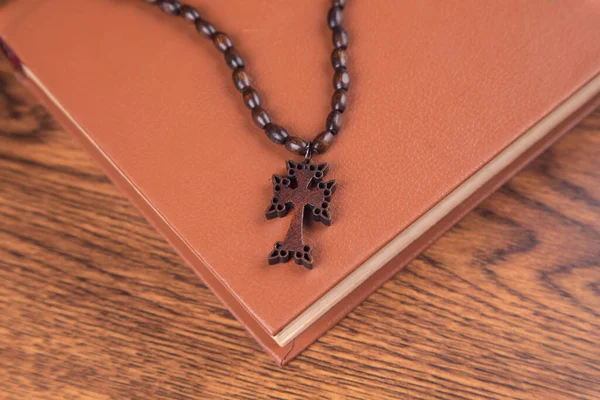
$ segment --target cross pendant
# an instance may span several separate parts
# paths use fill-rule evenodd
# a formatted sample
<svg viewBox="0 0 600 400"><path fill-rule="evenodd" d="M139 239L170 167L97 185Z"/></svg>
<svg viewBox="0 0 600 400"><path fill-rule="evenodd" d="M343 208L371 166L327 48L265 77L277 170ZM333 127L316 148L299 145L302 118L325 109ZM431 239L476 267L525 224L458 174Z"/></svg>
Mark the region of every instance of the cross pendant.
<svg viewBox="0 0 600 400"><path fill-rule="evenodd" d="M305 212L309 213L313 220L321 222L326 225L331 224L330 201L336 187L334 179L326 182L323 180L328 170L328 163L313 164L309 159L299 163L287 160L287 176L273 175L272 179L274 196L265 214L267 219L280 218L285 217L288 213L292 213L292 219L284 241L276 242L268 258L269 264L285 263L291 259L308 269L312 269L313 264L312 247L304 242L303 235Z"/></svg>

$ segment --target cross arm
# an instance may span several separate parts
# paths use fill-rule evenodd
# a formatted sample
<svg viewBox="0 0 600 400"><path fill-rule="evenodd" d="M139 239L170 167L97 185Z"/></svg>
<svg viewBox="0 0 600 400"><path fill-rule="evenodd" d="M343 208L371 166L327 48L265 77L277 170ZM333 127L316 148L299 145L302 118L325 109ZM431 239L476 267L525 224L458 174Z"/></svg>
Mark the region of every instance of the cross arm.
<svg viewBox="0 0 600 400"><path fill-rule="evenodd" d="M335 192L336 186L335 180L326 181L322 181L318 183L315 190L313 190L311 198L308 205L311 210L311 215L313 220L321 222L328 226L331 224L331 217L330 204L333 193Z"/></svg>
<svg viewBox="0 0 600 400"><path fill-rule="evenodd" d="M278 217L285 217L293 206L292 197L293 199L293 189L291 186L292 182L290 178L277 175L272 175L273 191L273 198L271 199L271 203L267 208L265 214L267 219L272 219Z"/></svg>

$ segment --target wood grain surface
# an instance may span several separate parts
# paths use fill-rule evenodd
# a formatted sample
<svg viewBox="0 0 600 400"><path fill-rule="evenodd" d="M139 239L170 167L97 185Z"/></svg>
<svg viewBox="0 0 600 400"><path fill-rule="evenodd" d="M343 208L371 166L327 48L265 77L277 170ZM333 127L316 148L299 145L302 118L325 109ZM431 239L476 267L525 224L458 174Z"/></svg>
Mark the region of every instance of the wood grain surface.
<svg viewBox="0 0 600 400"><path fill-rule="evenodd" d="M588 118L466 218L287 367L280 369L113 185L86 154L17 83L5 62L0 62L0 399L315 399L600 399L600 109Z"/></svg>

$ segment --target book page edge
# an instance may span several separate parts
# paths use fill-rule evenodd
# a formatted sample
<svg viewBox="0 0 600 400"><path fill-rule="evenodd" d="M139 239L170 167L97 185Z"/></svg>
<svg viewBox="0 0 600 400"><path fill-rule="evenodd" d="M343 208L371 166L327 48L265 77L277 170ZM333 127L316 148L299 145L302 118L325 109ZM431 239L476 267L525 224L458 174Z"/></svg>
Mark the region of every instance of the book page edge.
<svg viewBox="0 0 600 400"><path fill-rule="evenodd" d="M597 75L579 90L527 131L469 178L392 240L310 306L276 335L271 337L281 348L289 343L385 265L460 204L496 175L550 132L570 115L594 97L600 90L600 75Z"/></svg>

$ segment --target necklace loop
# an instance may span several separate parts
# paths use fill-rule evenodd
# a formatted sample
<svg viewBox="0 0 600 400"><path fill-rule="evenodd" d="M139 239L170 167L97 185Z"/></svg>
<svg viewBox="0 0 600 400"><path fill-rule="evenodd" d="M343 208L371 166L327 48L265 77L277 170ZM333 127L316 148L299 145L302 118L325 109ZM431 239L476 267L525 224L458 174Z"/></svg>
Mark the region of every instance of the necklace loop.
<svg viewBox="0 0 600 400"><path fill-rule="evenodd" d="M310 161L310 160L312 156L312 142L309 142L307 148L305 155L305 160L303 161L307 162Z"/></svg>

